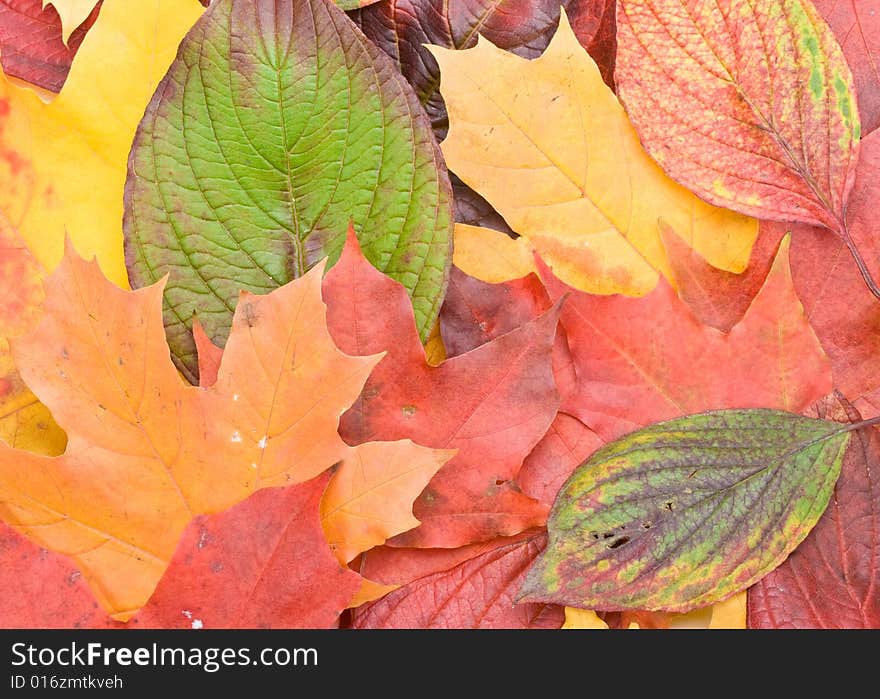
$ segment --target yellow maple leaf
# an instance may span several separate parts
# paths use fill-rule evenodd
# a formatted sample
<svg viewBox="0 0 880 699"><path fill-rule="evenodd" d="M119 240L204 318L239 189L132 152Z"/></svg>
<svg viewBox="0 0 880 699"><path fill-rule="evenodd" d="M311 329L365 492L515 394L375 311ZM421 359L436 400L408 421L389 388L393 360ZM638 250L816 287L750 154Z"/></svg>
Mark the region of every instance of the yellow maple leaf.
<svg viewBox="0 0 880 699"><path fill-rule="evenodd" d="M105 0L98 20L86 36L61 94L48 105L30 89L17 86L0 73L0 182L0 207L40 263L50 271L60 262L66 233L85 256L96 255L103 270L116 285L129 286L123 258L122 232L123 194L128 154L137 125L152 94L174 57L178 44L204 9L197 0Z"/></svg>
<svg viewBox="0 0 880 699"><path fill-rule="evenodd" d="M441 90L450 115L450 132L441 147L450 168L497 209L523 241L506 245L512 259L523 262L522 245L537 251L561 280L590 293L643 295L655 287L659 273L673 280L657 223L662 219L713 266L736 273L744 271L757 231L757 220L709 205L667 177L643 149L618 100L602 80L596 64L578 42L564 14L557 32L543 56L530 61L506 52L482 38L473 49L458 51L430 47L441 68ZM486 231L486 254L474 254L475 237L470 235L467 273L497 282L496 259L498 236ZM457 244L463 239L459 228Z"/></svg>

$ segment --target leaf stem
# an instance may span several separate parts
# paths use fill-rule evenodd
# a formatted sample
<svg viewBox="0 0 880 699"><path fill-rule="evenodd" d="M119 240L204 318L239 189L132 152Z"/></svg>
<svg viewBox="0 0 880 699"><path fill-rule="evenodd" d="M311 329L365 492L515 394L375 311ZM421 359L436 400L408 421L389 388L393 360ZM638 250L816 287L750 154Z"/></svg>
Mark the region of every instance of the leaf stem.
<svg viewBox="0 0 880 699"><path fill-rule="evenodd" d="M838 222L838 232L854 260L861 274L866 285L872 294L880 301L880 289L871 274L865 261L852 238L845 219Z"/></svg>
<svg viewBox="0 0 880 699"><path fill-rule="evenodd" d="M835 434L839 434L853 431L869 427L880 424L880 416L876 416L876 417L847 424L835 432Z"/></svg>

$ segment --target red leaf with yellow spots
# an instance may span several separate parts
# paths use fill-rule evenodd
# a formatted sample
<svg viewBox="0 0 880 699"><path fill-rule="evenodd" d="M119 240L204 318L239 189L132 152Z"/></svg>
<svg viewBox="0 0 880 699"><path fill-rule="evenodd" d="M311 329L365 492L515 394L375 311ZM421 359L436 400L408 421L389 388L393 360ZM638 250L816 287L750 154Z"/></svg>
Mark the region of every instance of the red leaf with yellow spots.
<svg viewBox="0 0 880 699"><path fill-rule="evenodd" d="M873 132L880 124L880 5L874 0L813 0L816 8L828 23L837 38L852 69L858 100L863 136Z"/></svg>
<svg viewBox="0 0 880 699"><path fill-rule="evenodd" d="M809 0L780 0L766 4L736 0L619 0L617 80L620 96L645 147L670 176L710 202L757 217L823 225L837 231L841 226L858 154L860 126L852 74L841 49L827 24Z"/></svg>

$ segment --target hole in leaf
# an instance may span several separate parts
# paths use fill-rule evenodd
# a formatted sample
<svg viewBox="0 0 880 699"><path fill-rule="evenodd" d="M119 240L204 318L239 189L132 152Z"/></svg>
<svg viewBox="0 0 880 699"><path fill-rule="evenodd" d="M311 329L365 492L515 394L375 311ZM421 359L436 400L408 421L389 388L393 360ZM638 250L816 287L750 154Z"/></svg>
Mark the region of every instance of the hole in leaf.
<svg viewBox="0 0 880 699"><path fill-rule="evenodd" d="M651 528L651 523L646 522L642 524L642 528L647 530Z"/></svg>
<svg viewBox="0 0 880 699"><path fill-rule="evenodd" d="M613 537L615 533L611 532L604 532L602 535L603 539L607 539Z"/></svg>
<svg viewBox="0 0 880 699"><path fill-rule="evenodd" d="M608 545L608 549L615 549L622 546L630 541L630 537L625 536L617 539Z"/></svg>
<svg viewBox="0 0 880 699"><path fill-rule="evenodd" d="M496 486L500 486L507 482L506 481L502 479L498 479L494 482Z"/></svg>
<svg viewBox="0 0 880 699"><path fill-rule="evenodd" d="M665 509L671 512L672 510L673 512L673 504L671 501L667 501L664 506L665 506Z"/></svg>

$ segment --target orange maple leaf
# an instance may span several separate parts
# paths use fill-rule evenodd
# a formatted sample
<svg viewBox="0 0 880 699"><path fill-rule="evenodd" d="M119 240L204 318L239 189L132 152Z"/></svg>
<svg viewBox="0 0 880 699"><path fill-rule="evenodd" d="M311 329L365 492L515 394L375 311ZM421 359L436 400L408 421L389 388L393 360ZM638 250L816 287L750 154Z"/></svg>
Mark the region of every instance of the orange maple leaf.
<svg viewBox="0 0 880 699"><path fill-rule="evenodd" d="M416 446L407 440L348 447L337 434L338 417L353 403L380 356L351 357L338 350L326 328L326 308L321 298L322 263L302 278L261 297L242 292L215 385L206 388L185 385L171 362L161 319L163 282L134 292L123 291L105 279L96 263L82 261L69 246L64 261L47 281L44 314L35 331L14 343L14 355L22 377L68 433L66 453L56 458L41 456L0 444L0 517L43 546L72 557L103 607L124 621L146 602L169 563L182 532L195 516L223 511L262 488L303 482L342 462L336 478L354 481L348 469L378 473L365 489L383 487L382 464L405 461L412 475L407 489L385 490L384 508L411 508L412 500L451 453ZM333 541L341 560L414 525L410 510L383 525L346 528L347 520L364 515L350 507L349 492L337 484Z"/></svg>

